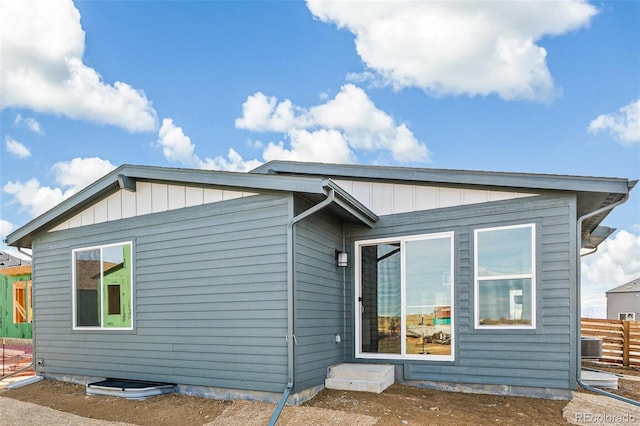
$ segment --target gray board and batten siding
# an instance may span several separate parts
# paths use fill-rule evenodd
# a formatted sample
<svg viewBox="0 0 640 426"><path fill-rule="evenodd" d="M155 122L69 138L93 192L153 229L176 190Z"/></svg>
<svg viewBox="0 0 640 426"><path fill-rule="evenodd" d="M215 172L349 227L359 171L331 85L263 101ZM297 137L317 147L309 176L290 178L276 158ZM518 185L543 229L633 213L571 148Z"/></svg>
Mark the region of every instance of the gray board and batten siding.
<svg viewBox="0 0 640 426"><path fill-rule="evenodd" d="M36 296L36 358L45 360L38 372L65 375L114 377L213 387L281 392L287 380L287 348L284 336L287 324L287 257L286 225L292 212L292 196L257 195L248 197L54 232L40 234L34 241ZM73 248L122 241L134 241L134 329L130 331L103 330L97 331L72 330L71 253Z"/></svg>
<svg viewBox="0 0 640 426"><path fill-rule="evenodd" d="M404 380L417 383L450 384L449 388L456 389L456 384L483 386L510 386L515 394L522 387L525 393L547 396L563 396L554 390L575 390L575 351L576 331L574 325L576 249L575 236L576 207L575 196L544 195L524 199L499 201L469 208L464 206L386 216L382 216L372 229L353 227L346 231L352 252L358 240L454 231L454 286L455 352L453 361L383 360L402 367ZM474 329L473 229L532 223L536 226L537 244L536 329L490 329L486 330ZM350 330L356 329L352 308L348 303ZM355 358L355 350L351 350L349 358L353 362L376 362ZM350 298L355 296L354 286L350 284ZM531 391L531 388L541 388L548 391Z"/></svg>

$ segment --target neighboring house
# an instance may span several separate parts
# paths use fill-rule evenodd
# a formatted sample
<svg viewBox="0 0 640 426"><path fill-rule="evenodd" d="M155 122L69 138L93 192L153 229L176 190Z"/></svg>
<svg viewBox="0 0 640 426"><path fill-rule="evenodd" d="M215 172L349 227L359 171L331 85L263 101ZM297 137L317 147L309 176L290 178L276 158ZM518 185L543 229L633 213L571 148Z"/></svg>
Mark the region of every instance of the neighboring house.
<svg viewBox="0 0 640 426"><path fill-rule="evenodd" d="M640 277L627 283L614 288L606 292L607 302L607 319L628 320L636 321L640 320Z"/></svg>
<svg viewBox="0 0 640 426"><path fill-rule="evenodd" d="M599 224L615 206L625 201L634 183L625 179L304 163L270 162L248 174L124 165L6 237L9 245L33 249L35 320L34 356L39 374L71 381L104 377L178 383L179 391L221 396L274 399L291 390L290 402L300 402L322 388L329 366L340 363L381 363L395 365L396 380L420 386L508 394L568 398L576 387L579 370L579 259L581 247L593 249L602 241ZM118 268L118 279L109 277Z"/></svg>
<svg viewBox="0 0 640 426"><path fill-rule="evenodd" d="M32 319L33 315L32 302L32 292L31 265L27 264L20 266L14 266L2 267L0 270L0 337L21 338L31 339L32 335Z"/></svg>
<svg viewBox="0 0 640 426"><path fill-rule="evenodd" d="M0 251L0 269L6 268L8 267L17 266L30 265L30 261L19 258L3 251Z"/></svg>

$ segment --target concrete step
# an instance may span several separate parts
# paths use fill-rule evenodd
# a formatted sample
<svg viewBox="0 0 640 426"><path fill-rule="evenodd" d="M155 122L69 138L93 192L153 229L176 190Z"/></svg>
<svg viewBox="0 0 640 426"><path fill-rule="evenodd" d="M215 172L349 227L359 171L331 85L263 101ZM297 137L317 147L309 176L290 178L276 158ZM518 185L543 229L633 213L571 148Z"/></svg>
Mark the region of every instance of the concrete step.
<svg viewBox="0 0 640 426"><path fill-rule="evenodd" d="M328 376L325 382L325 388L332 389L381 393L394 382L394 369L393 365L370 364L349 364L345 363L329 367L328 372Z"/></svg>

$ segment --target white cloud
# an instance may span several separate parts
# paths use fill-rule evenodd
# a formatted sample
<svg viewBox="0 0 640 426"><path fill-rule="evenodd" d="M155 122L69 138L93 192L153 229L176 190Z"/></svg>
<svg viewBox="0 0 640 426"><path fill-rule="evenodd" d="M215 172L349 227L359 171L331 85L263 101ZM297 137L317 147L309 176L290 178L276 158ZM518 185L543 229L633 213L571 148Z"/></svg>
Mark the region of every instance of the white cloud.
<svg viewBox="0 0 640 426"><path fill-rule="evenodd" d="M77 157L67 162L59 162L53 165L52 170L55 175L56 181L61 187L65 188L64 199L76 193L110 172L116 168L110 161L96 157L86 158Z"/></svg>
<svg viewBox="0 0 640 426"><path fill-rule="evenodd" d="M322 129L311 132L303 129L301 130L294 129L289 131L288 135L291 143L291 149L286 149L283 142L275 143L272 142L268 144L263 153L263 157L266 161L277 160L304 161L310 162L349 163L354 163L354 156L342 134L336 130L332 130Z"/></svg>
<svg viewBox="0 0 640 426"><path fill-rule="evenodd" d="M374 104L364 91L360 88L351 84L346 84L341 89L334 99L328 101L324 104L311 108L309 114L312 118L313 123L322 127L339 129L347 131L353 131L368 130L373 133L377 132L384 131L394 126L393 119L386 113L376 108ZM362 147L368 147L368 143L364 143Z"/></svg>
<svg viewBox="0 0 640 426"><path fill-rule="evenodd" d="M242 107L243 111L243 116L235 120L235 124L237 128L247 129L257 131L262 131L285 132L291 128L303 126L304 119L299 108L293 106L289 99L277 104L276 97L268 97L258 91L256 94L248 97Z"/></svg>
<svg viewBox="0 0 640 426"><path fill-rule="evenodd" d="M9 136L5 137L5 141L7 152L20 159L27 158L31 156L31 152L26 146Z"/></svg>
<svg viewBox="0 0 640 426"><path fill-rule="evenodd" d="M246 172L256 168L262 164L262 162L255 160L244 160L240 154L230 147L226 158L217 155L214 159L208 158L201 162L200 168L211 170L219 170L237 172Z"/></svg>
<svg viewBox="0 0 640 426"><path fill-rule="evenodd" d="M629 146L635 143L640 143L640 99L639 99L621 108L618 113L603 114L592 120L588 127L589 133L596 134L602 131L608 131L621 145Z"/></svg>
<svg viewBox="0 0 640 426"><path fill-rule="evenodd" d="M621 229L611 238L603 242L596 253L582 258L582 306L583 316L597 317L606 318L606 299L605 292L634 279L640 277L640 234L636 234Z"/></svg>
<svg viewBox="0 0 640 426"><path fill-rule="evenodd" d="M194 155L195 147L188 136L184 133L182 128L175 125L171 118L165 118L159 131L157 144L162 147L163 153L166 159L171 162L177 162L189 167L199 167L199 158Z"/></svg>
<svg viewBox="0 0 640 426"><path fill-rule="evenodd" d="M268 161L272 159L296 159L300 161L355 162L354 150L370 151L389 151L396 161L429 161L431 155L425 144L417 140L405 123L397 124L386 112L379 110L362 89L352 84L345 84L334 98L328 100L323 104L308 108L293 105L289 99L278 103L276 97L268 97L259 92L249 97L243 105L243 116L236 120L236 127L259 132L281 132L290 141L291 149L285 148L284 142L269 143L263 153L263 158Z"/></svg>
<svg viewBox="0 0 640 426"><path fill-rule="evenodd" d="M538 1L494 2L369 2L365 5L360 1L340 2L325 0L307 0L308 8L317 19L350 30L355 36L356 49L367 68L359 78L370 78L373 73L375 83L389 85L395 88L418 87L433 95L483 95L496 94L505 99L549 100L558 93L546 64L546 50L535 43L546 35L559 35L586 26L597 12L596 8L582 0L543 2Z"/></svg>
<svg viewBox="0 0 640 426"><path fill-rule="evenodd" d="M227 157L218 156L201 160L195 153L196 146L192 143L190 138L186 135L181 127L176 126L171 118L164 118L158 136L157 144L162 148L164 157L171 162L178 163L187 167L213 170L236 171L245 172L257 167L262 163L256 160L243 160L240 154L233 149L229 149Z"/></svg>
<svg viewBox="0 0 640 426"><path fill-rule="evenodd" d="M156 112L142 91L135 89L126 83L117 81L112 85L106 84L96 70L84 65L83 60L85 35L80 22L80 13L70 0L39 1L35 0L8 0L0 3L0 14L4 17L0 32L3 65L0 69L0 108L13 107L28 108L36 111L64 115L73 119L87 120L121 127L133 132L153 130L156 126Z"/></svg>
<svg viewBox="0 0 640 426"><path fill-rule="evenodd" d="M25 182L15 182L11 181L4 185L3 192L13 196L14 202L20 206L18 210L28 212L33 218L45 212L106 174L115 168L109 161L94 157L92 158L75 158L68 162L57 162L52 168L56 182L60 187L43 186L35 177Z"/></svg>
<svg viewBox="0 0 640 426"><path fill-rule="evenodd" d="M14 121L14 126L21 126L25 127L31 131L38 134L43 135L44 133L39 122L35 119L31 117L23 117L21 114L17 114Z"/></svg>
<svg viewBox="0 0 640 426"><path fill-rule="evenodd" d="M249 143L256 149L263 149L262 158L267 161L278 159L350 163L356 160L354 150L390 152L396 161L430 161L430 153L425 144L417 140L405 123L398 124L384 111L379 110L363 90L352 84L346 84L334 98L328 100L328 95L321 96L326 103L309 108L294 105L289 99L279 102L277 98L258 92L249 96L242 106L243 115L235 120L236 127L257 132L281 132L291 147L286 147L283 141L264 144L258 140ZM164 118L158 134L157 145L162 148L163 154L168 161L188 167L234 171L248 171L262 164L257 160L244 160L237 151L230 149L226 157L222 156L202 159L195 153L196 147L181 127L176 126L171 118Z"/></svg>
<svg viewBox="0 0 640 426"><path fill-rule="evenodd" d="M25 182L9 182L3 187L3 191L8 194L13 196L14 201L18 203L20 207L19 211L26 211L32 217L38 216L63 201L63 191L59 188L53 188L46 186L42 186L35 177L30 180Z"/></svg>
<svg viewBox="0 0 640 426"><path fill-rule="evenodd" d="M0 219L0 239L2 239L12 232L14 228L14 225L10 222L3 219Z"/></svg>

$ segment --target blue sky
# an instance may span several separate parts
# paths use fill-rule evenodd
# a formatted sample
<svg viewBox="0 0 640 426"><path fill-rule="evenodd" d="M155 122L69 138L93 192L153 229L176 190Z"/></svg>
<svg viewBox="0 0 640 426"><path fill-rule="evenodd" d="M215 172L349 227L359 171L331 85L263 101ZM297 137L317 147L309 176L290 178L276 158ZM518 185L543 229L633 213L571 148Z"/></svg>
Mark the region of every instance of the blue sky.
<svg viewBox="0 0 640 426"><path fill-rule="evenodd" d="M0 4L2 53L0 92L1 158L0 186L1 206L0 233L4 236L122 163L245 171L269 159L397 165L424 167L640 178L640 3L632 1L598 2L354 2L80 1L7 1ZM640 195L632 193L631 201L615 210L604 223L620 230L583 264L586 314L603 315L603 291L640 276Z"/></svg>

